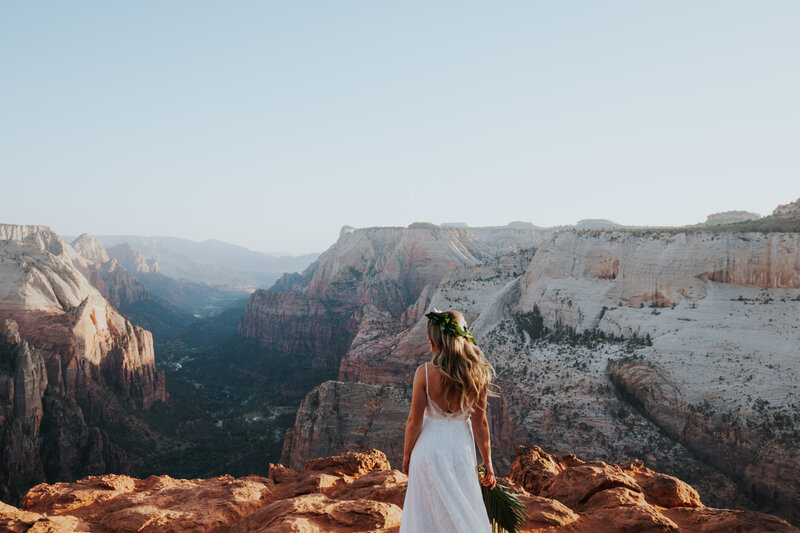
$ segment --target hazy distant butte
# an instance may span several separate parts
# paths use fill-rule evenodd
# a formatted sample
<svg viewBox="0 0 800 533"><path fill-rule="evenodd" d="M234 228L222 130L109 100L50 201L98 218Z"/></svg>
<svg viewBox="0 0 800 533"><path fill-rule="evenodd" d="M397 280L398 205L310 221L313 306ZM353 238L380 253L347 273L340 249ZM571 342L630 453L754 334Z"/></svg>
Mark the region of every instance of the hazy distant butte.
<svg viewBox="0 0 800 533"><path fill-rule="evenodd" d="M100 242L110 250L119 249L118 255L124 253L120 247L127 246L141 254L151 263L157 263L157 270L167 276L175 279L201 283L249 292L257 288L269 287L282 273L303 270L318 254L279 257L268 255L222 241L211 239L199 242L173 237L125 236L97 236ZM129 270L131 265L118 256L119 261Z"/></svg>

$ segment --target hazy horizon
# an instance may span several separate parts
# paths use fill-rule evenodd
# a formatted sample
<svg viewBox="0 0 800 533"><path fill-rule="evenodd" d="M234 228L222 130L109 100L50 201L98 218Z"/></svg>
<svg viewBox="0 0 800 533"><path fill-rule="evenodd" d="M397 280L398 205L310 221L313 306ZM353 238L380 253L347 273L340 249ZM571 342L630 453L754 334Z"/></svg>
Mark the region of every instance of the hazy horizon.
<svg viewBox="0 0 800 533"><path fill-rule="evenodd" d="M9 223L47 225L60 234L169 236L198 241L216 239L270 254L320 253L334 243L342 226L406 226L415 221L464 222L471 226L502 226L517 220L544 226L571 225L581 219L604 218L624 225L679 226L702 222L711 213L743 209L765 215L800 196L800 99L796 51L800 49L800 4L786 0L760 4L745 1L554 3L516 1L499 4L460 2L386 4L349 2L296 4L186 2L117 4L17 3L0 6L0 64L5 75L0 91L0 190L6 199L0 217Z"/></svg>

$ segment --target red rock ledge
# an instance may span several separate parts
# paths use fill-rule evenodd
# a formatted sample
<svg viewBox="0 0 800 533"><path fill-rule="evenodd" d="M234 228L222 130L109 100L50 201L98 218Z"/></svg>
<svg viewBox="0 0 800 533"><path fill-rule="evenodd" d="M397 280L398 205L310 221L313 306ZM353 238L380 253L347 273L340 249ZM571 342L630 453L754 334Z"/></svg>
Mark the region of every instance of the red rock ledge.
<svg viewBox="0 0 800 533"><path fill-rule="evenodd" d="M399 527L407 477L391 467L382 451L372 450L365 453L350 452L308 462L301 472L270 464L269 477L251 476L236 479L229 476L207 479L183 480L158 475L141 480L119 475L93 476L73 483L41 484L29 490L20 509L0 503L0 531L37 533L190 532L396 532ZM747 532L786 532L799 530L779 518L754 512L707 508L701 503L695 489L676 478L651 471L638 461L617 465L600 462L584 462L572 456L553 457L536 446L520 446L508 479L503 480L524 496L530 514L525 532Z"/></svg>

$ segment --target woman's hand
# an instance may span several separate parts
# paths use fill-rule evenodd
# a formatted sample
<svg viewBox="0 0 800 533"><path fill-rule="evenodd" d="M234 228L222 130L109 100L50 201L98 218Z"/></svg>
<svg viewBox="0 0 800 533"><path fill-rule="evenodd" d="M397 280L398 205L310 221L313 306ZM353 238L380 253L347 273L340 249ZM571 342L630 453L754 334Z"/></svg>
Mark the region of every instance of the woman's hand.
<svg viewBox="0 0 800 533"><path fill-rule="evenodd" d="M410 456L404 455L403 459L402 472L408 476L409 470Z"/></svg>
<svg viewBox="0 0 800 533"><path fill-rule="evenodd" d="M495 487L497 483L495 475L492 464L489 463L484 465L486 472L484 476L481 480L481 484L490 488L490 489Z"/></svg>

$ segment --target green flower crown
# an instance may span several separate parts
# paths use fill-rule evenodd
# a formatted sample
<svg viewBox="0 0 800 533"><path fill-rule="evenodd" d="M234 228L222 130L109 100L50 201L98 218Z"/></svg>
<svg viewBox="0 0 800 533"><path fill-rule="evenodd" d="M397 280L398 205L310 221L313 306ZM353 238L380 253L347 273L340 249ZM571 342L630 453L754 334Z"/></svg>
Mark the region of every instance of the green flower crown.
<svg viewBox="0 0 800 533"><path fill-rule="evenodd" d="M473 344L478 345L472 334L467 328L465 323L463 327L456 323L453 317L448 313L439 311L439 310L435 308L432 312L425 314L425 317L429 319L433 324L438 326L441 331L446 331L454 335L462 336L468 339Z"/></svg>

